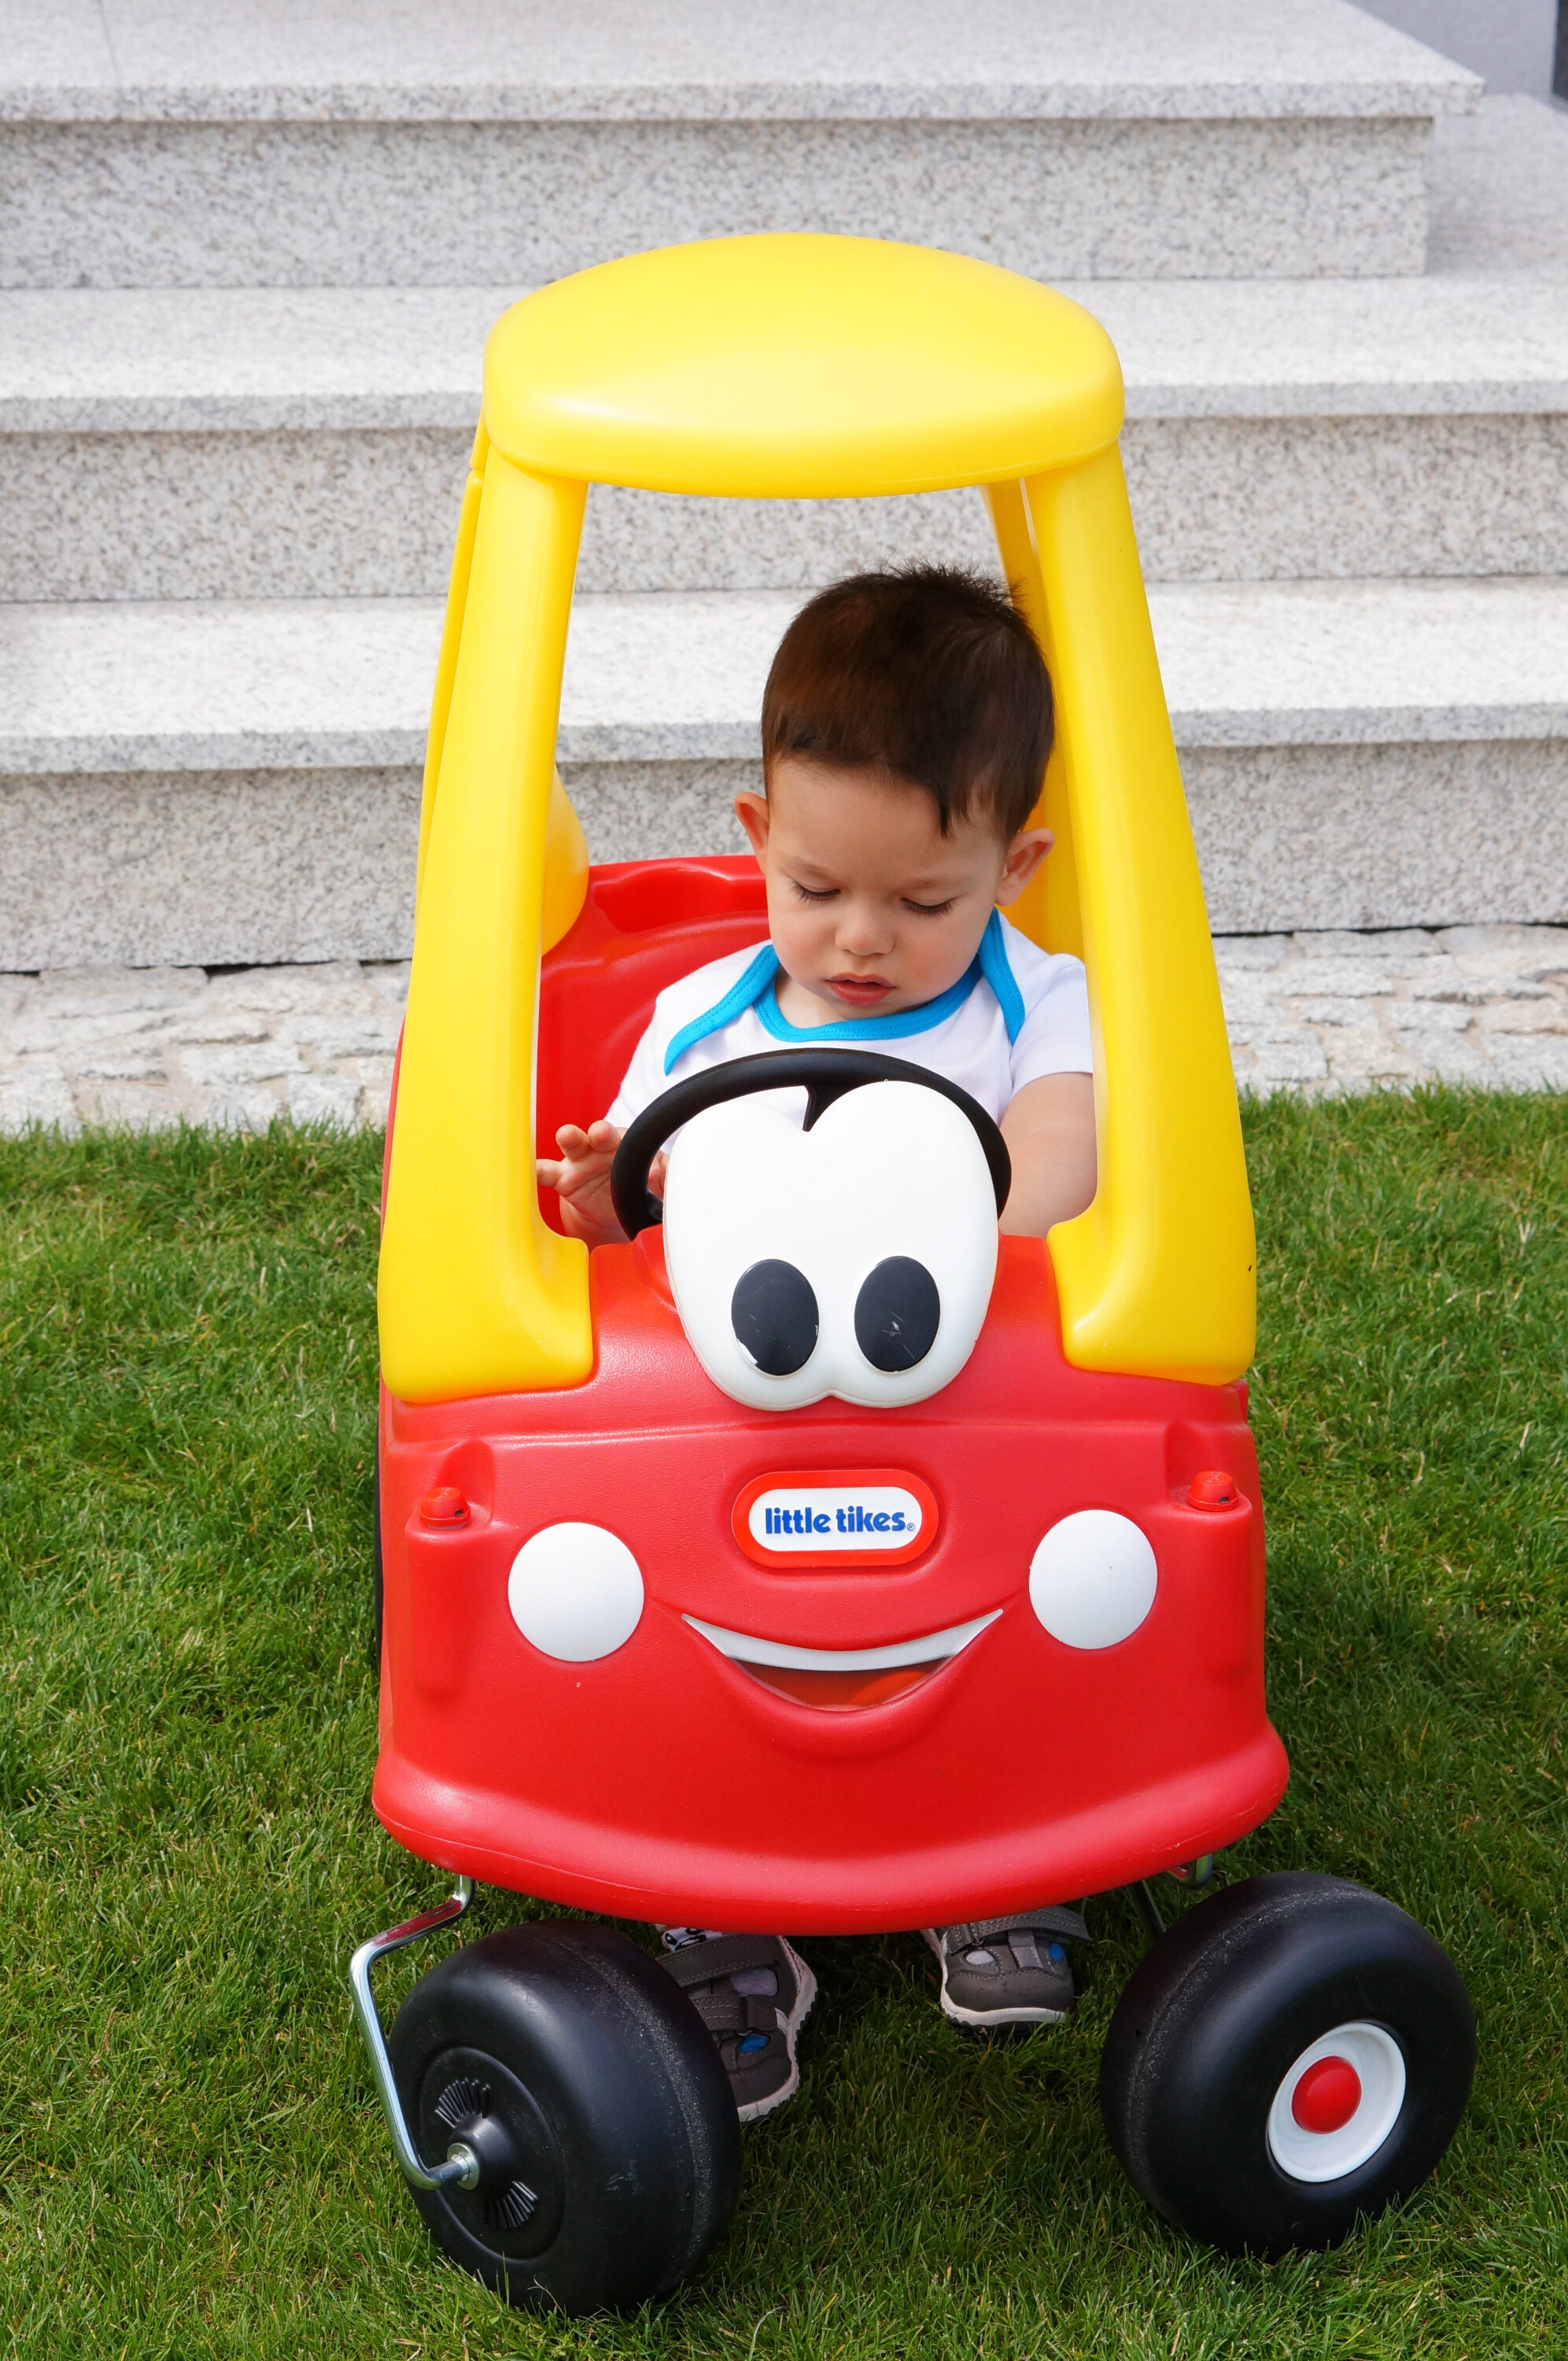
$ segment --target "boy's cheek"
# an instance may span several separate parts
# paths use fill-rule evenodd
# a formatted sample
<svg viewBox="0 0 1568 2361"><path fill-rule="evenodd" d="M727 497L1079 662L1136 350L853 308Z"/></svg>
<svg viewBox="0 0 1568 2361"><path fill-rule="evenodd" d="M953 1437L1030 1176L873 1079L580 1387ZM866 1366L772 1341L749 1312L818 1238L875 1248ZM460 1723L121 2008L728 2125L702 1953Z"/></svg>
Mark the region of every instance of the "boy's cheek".
<svg viewBox="0 0 1568 2361"><path fill-rule="evenodd" d="M796 910L776 909L770 905L770 937L787 972L796 975L815 970L831 943L831 929L819 917Z"/></svg>

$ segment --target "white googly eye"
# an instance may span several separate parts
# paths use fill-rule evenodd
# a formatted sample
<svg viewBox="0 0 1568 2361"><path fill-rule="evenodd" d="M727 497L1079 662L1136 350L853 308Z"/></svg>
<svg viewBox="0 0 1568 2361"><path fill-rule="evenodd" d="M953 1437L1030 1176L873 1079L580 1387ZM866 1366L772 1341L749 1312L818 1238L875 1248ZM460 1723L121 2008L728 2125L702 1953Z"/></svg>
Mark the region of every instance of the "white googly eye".
<svg viewBox="0 0 1568 2361"><path fill-rule="evenodd" d="M823 1268L834 1270L834 1282L822 1288L823 1332L818 1356L831 1371L831 1391L863 1407L895 1407L928 1399L959 1374L978 1341L993 1285L999 1242L995 1195L982 1149L970 1122L950 1100L918 1084L892 1081L858 1089L828 1106L811 1135L834 1176L826 1211Z"/></svg>
<svg viewBox="0 0 1568 2361"><path fill-rule="evenodd" d="M1036 1550L1030 1569L1029 1592L1033 1610L1047 1631L1066 1645L1090 1651L1113 1646L1139 1628L1152 1608L1158 1581L1155 1551L1141 1529L1123 1515L1097 1508L1073 1513L1051 1527Z"/></svg>
<svg viewBox="0 0 1568 2361"><path fill-rule="evenodd" d="M617 1535L588 1522L561 1522L537 1532L516 1554L509 1577L508 1602L515 1624L534 1648L561 1662L589 1662L612 1653L632 1636L641 1619L644 1602L643 1578L632 1552Z"/></svg>
<svg viewBox="0 0 1568 2361"><path fill-rule="evenodd" d="M687 1336L710 1378L733 1398L754 1407L795 1409L832 1395L865 1407L894 1407L928 1398L959 1373L974 1347L989 1303L998 1251L995 1198L982 1150L968 1118L942 1095L915 1083L874 1082L848 1093L828 1107L808 1134L780 1096L751 1097L710 1109L686 1126L671 1149L664 1192L664 1251L674 1293Z"/></svg>
<svg viewBox="0 0 1568 2361"><path fill-rule="evenodd" d="M685 1126L670 1148L664 1185L663 1243L672 1289L685 1333L707 1374L726 1394L753 1408L792 1409L820 1400L831 1389L817 1350L824 1280L816 1256L820 1223L810 1205L813 1136L803 1135L795 1109L799 1093L749 1096L707 1109Z"/></svg>

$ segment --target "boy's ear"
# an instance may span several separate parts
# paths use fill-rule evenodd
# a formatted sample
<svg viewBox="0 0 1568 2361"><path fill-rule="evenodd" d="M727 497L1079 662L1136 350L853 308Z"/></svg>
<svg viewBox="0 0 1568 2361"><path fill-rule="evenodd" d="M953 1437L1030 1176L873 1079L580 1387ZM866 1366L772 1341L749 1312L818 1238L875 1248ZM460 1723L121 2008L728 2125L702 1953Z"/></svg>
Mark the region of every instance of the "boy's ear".
<svg viewBox="0 0 1568 2361"><path fill-rule="evenodd" d="M1013 839L1008 848L1000 880L993 898L997 906L1004 907L1015 901L1033 878L1054 841L1052 831L1042 828L1022 829Z"/></svg>
<svg viewBox="0 0 1568 2361"><path fill-rule="evenodd" d="M766 797L752 791L743 790L735 796L733 807L754 856L761 865L765 860L769 835L770 814Z"/></svg>

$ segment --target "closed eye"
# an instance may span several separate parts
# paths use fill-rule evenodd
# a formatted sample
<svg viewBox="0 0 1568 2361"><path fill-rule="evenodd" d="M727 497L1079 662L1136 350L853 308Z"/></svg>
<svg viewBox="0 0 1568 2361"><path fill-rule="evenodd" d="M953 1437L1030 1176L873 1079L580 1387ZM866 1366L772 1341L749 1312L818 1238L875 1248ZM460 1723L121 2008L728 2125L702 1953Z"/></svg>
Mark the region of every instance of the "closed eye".
<svg viewBox="0 0 1568 2361"><path fill-rule="evenodd" d="M943 915L953 907L958 897L953 896L936 904L925 904L905 897L905 906L916 914L934 917Z"/></svg>
<svg viewBox="0 0 1568 2361"><path fill-rule="evenodd" d="M822 889L809 889L792 878L790 883L794 891L803 901L810 903L823 903L837 896L839 889L835 888Z"/></svg>

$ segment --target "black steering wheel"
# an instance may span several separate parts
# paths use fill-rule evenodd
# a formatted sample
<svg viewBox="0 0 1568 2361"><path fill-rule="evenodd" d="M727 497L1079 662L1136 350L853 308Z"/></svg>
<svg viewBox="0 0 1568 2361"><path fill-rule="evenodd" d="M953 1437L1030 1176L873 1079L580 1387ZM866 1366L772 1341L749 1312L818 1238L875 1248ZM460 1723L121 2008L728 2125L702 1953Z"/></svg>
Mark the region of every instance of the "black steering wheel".
<svg viewBox="0 0 1568 2361"><path fill-rule="evenodd" d="M804 1128L809 1130L828 1105L853 1089L880 1081L909 1082L930 1089L957 1106L973 1126L989 1169L999 1219L1010 1191L1012 1170L1009 1153L997 1124L974 1098L955 1082L926 1068L882 1053L825 1045L755 1054L704 1070L664 1091L628 1126L614 1159L609 1180L615 1213L628 1239L663 1220L663 1205L647 1186L650 1167L667 1137L707 1108L751 1093L800 1086L808 1092Z"/></svg>

